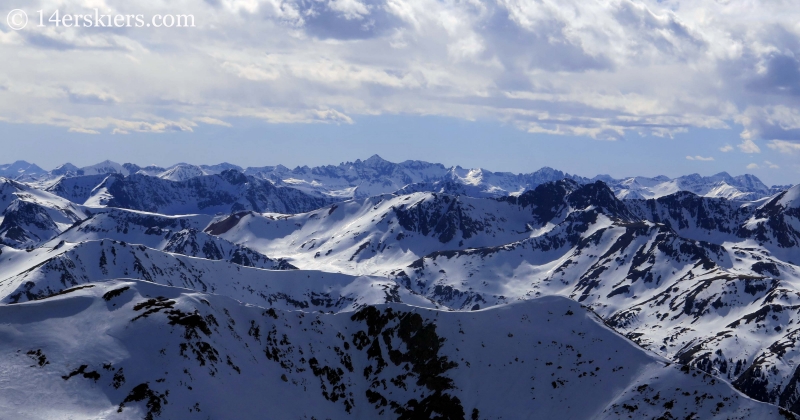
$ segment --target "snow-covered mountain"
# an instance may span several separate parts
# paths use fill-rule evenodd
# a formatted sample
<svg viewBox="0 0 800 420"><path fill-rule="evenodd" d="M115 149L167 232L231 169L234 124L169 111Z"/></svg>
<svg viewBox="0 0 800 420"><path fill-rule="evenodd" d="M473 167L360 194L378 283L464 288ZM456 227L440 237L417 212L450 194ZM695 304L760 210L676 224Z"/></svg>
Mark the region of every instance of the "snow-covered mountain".
<svg viewBox="0 0 800 420"><path fill-rule="evenodd" d="M430 163L421 161L389 162L374 154L369 159L343 163L337 166L331 165L310 168L306 166L290 169L281 165L246 169L246 174L272 181L279 185L291 186L308 192L341 198L362 198L394 192L405 188L407 192L424 191L435 191L442 186L457 185L476 197L493 197L519 193L543 183L567 178L584 179L549 168L544 168L530 174L516 174L505 172L493 172L483 169L465 169L459 166L448 168L441 164Z"/></svg>
<svg viewBox="0 0 800 420"><path fill-rule="evenodd" d="M361 200L352 200L308 213L295 215L261 214L250 212L236 213L211 223L205 231L233 242L245 244L264 253L276 252L304 267L336 271L363 272L374 274L386 274L400 264L409 264L421 256L437 250L470 247L496 246L529 236L533 219L528 211L519 206L503 202L430 193L418 193L404 196L383 195Z"/></svg>
<svg viewBox="0 0 800 420"><path fill-rule="evenodd" d="M800 184L793 187L774 196L764 204L758 207L753 215L741 229L741 235L752 236L761 243L768 243L782 248L791 249L800 248ZM791 261L800 262L800 255L792 253Z"/></svg>
<svg viewBox="0 0 800 420"><path fill-rule="evenodd" d="M328 314L247 306L226 297L132 281L120 280L82 285L36 301L0 307L6 333L0 344L5 384L14 384L14 391L0 394L2 413L15 418L227 418L376 418L420 419L543 418L621 419L635 417L748 419L791 418L790 412L743 397L730 384L690 368L680 367L643 350L613 332L578 304L562 298L544 298L479 312L444 312L399 304L368 306L352 313Z"/></svg>
<svg viewBox="0 0 800 420"><path fill-rule="evenodd" d="M58 196L32 188L25 184L0 177L0 205L5 206L0 218L0 244L5 244L20 248L36 246L55 237L78 221L86 219L91 213L84 208Z"/></svg>
<svg viewBox="0 0 800 420"><path fill-rule="evenodd" d="M159 178L174 181L184 181L196 177L207 175L209 173L204 172L202 168L194 165L182 164L173 167L162 172L157 175Z"/></svg>
<svg viewBox="0 0 800 420"><path fill-rule="evenodd" d="M37 177L45 175L48 172L34 164L20 160L10 164L0 164L0 177L11 179L20 179Z"/></svg>
<svg viewBox="0 0 800 420"><path fill-rule="evenodd" d="M67 164L45 181L0 179L0 370L0 409L19 418L189 418L216 418L235 411L240 418L262 418L265 411L282 418L520 418L520 412L531 418L793 418L800 411L798 326L800 313L800 185L774 192L753 178L729 176L633 179L624 192L610 176L590 180L547 169L527 175L452 168L416 161L395 164L376 158L323 168L249 168L178 165L168 168L103 163L88 175ZM723 183L756 196L723 194L708 185ZM47 403L29 404L19 396L36 396L40 389L52 393Z"/></svg>
<svg viewBox="0 0 800 420"><path fill-rule="evenodd" d="M209 175L192 178L182 181L176 181L143 175L138 173L128 176L112 174L105 177L87 193L89 184L79 182L83 177L75 179L64 179L48 188L48 191L78 200L83 200L82 204L92 207L114 207L168 214L213 213L248 210L290 213L307 211L327 205L332 200L323 198L310 196L298 190L285 187L277 187L268 181L248 177L234 170L228 170L216 175Z"/></svg>
<svg viewBox="0 0 800 420"><path fill-rule="evenodd" d="M115 162L108 160L106 160L97 164L84 167L79 170L79 175L86 175L109 174L116 174L129 175L130 171L124 166Z"/></svg>
<svg viewBox="0 0 800 420"><path fill-rule="evenodd" d="M398 281L413 291L455 309L475 309L553 294L569 297L591 307L613 327L641 345L677 362L694 366L727 379L750 396L796 410L800 407L795 392L795 376L794 357L798 307L800 268L793 259L800 255L794 228L800 220L791 215L794 190L777 195L771 202L789 210L772 219L762 220L759 214L771 211L771 205L761 206L734 234L744 236L737 242L724 241L721 245L682 237L668 225L621 219L618 212L598 211L599 205L573 208L564 220L544 234L497 247L435 252L394 273ZM683 227L684 231L699 227L714 231L712 216L691 216L691 207L686 207L687 220L699 222ZM727 225L722 224L713 239L731 237ZM775 229L748 230L755 223ZM702 237L703 230L693 232Z"/></svg>
<svg viewBox="0 0 800 420"><path fill-rule="evenodd" d="M303 166L290 169L282 165L243 168L229 163L214 165L193 165L181 163L165 168L152 165L143 167L130 163L120 164L108 160L82 169L68 163L50 171L32 171L30 175L16 178L42 188L50 187L62 177L69 178L114 173L123 175L138 174L176 181L184 181L195 177L220 174L227 170L234 170L259 179L268 180L277 186L291 187L312 195L342 200L352 198L362 199L377 195L398 192L441 192L478 197L496 197L520 194L541 184L568 178L583 183L601 181L609 185L618 197L624 199L643 199L658 198L682 191L687 191L699 196L724 198L741 201L751 201L770 196L792 186L778 186L768 187L753 175L732 176L724 172L706 177L695 174L673 178L662 176L651 178L641 176L619 179L604 175L587 178L566 173L547 167L525 174L494 172L480 168L466 169L459 166L449 167L440 164L421 161L389 162L375 155L368 159L316 167Z"/></svg>
<svg viewBox="0 0 800 420"><path fill-rule="evenodd" d="M121 278L133 278L172 287L179 287L228 296L244 303L274 308L337 311L356 308L367 305L401 301L418 306L437 307L430 300L412 293L386 278L292 269L279 261L272 261L272 270L261 269L270 261L250 260L253 265L247 267L244 255L237 262L232 258L217 260L193 257L161 251L143 246L108 240L75 244L57 243L52 248L44 247L30 252L10 250L3 268L4 279L0 281L0 302L13 304L39 299L72 287L77 287L93 282Z"/></svg>
<svg viewBox="0 0 800 420"><path fill-rule="evenodd" d="M117 209L101 210L71 227L57 238L59 242L70 242L75 243L107 239L116 240L123 244L127 241L163 251L211 260L223 260L246 266L270 269L291 269L295 267L283 260L274 260L245 246L231 243L223 239L200 231L208 222L210 218L204 215L176 216L168 216Z"/></svg>
<svg viewBox="0 0 800 420"><path fill-rule="evenodd" d="M609 183L617 196L624 199L641 199L658 198L683 191L690 192L696 195L715 198L724 198L732 200L747 201L756 200L770 195L779 192L763 184L757 177L748 174L734 177L725 172L706 177L695 174L672 179L662 176L653 178L641 177L636 177L620 180L615 180Z"/></svg>
<svg viewBox="0 0 800 420"><path fill-rule="evenodd" d="M91 197L95 190L108 176L107 174L97 174L95 175L72 177L61 176L52 180L41 187L46 191L64 198L73 202L83 204Z"/></svg>
<svg viewBox="0 0 800 420"><path fill-rule="evenodd" d="M337 166L287 168L281 165L258 168L247 168L244 173L303 190L343 198L360 198L402 190L409 192L427 191L432 192L459 192L476 197L495 197L518 194L542 184L568 178L583 183L588 183L600 180L609 185L619 198L645 199L662 197L676 192L687 191L704 197L719 197L743 201L755 200L780 192L780 188L769 188L753 175L731 176L725 172L705 177L695 174L672 179L665 176L652 178L638 177L615 179L606 175L598 175L591 179L566 173L546 167L532 173L516 174L505 172L494 172L481 168L467 169L457 166L448 168L443 165L417 161L391 163L375 155L366 160L343 163Z"/></svg>

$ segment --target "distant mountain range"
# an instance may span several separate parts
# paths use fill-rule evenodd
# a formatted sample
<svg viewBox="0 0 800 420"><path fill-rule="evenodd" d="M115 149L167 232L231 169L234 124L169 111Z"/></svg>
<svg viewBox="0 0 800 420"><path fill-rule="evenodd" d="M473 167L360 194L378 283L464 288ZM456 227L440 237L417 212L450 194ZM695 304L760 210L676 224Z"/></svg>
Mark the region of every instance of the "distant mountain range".
<svg viewBox="0 0 800 420"><path fill-rule="evenodd" d="M193 165L181 163L165 168L153 166L142 167L130 163L120 164L108 161L81 168L68 163L47 172L36 165L22 161L0 166L0 176L30 184L40 188L47 188L63 179L96 175L118 174L125 176L137 174L173 181L183 181L202 176L217 175L227 170L234 170L259 179L267 180L278 186L290 187L315 196L339 199L360 198L402 190L407 192L420 191L434 191L463 194L479 197L494 197L519 194L544 183L567 178L583 183L602 180L622 199L641 199L658 198L680 191L688 191L704 197L718 197L746 201L751 201L766 197L789 187L788 185L767 187L755 175L732 176L725 172L705 177L695 174L673 178L664 176L615 179L606 175L587 178L545 167L533 173L517 174L506 172L494 172L482 169L467 169L457 166L448 168L441 164L416 161L393 163L374 155L368 159L317 167L302 166L290 169L282 165L244 168L226 163L214 165Z"/></svg>

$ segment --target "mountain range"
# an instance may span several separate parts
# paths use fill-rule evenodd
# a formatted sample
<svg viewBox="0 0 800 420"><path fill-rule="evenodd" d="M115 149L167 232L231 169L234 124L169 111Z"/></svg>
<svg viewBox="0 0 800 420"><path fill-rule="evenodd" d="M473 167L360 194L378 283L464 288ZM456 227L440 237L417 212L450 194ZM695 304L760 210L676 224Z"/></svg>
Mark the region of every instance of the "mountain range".
<svg viewBox="0 0 800 420"><path fill-rule="evenodd" d="M194 165L181 163L165 168L152 165L143 167L130 163L120 164L108 161L81 168L67 163L47 172L36 165L22 161L0 166L0 177L28 183L42 189L49 188L69 178L115 174L125 176L137 174L173 181L182 181L206 175L217 175L226 170L233 170L258 179L268 180L277 186L291 187L315 196L338 199L363 198L404 189L408 192L419 191L433 191L466 194L478 197L495 197L518 194L544 183L567 178L583 183L603 181L622 199L642 199L657 198L681 191L688 191L701 196L751 201L766 197L785 189L791 185L768 187L752 174L732 176L725 172L706 177L695 174L674 178L659 176L651 178L638 176L618 179L603 175L587 178L566 173L547 167L525 174L494 172L483 169L466 169L459 166L447 167L441 164L416 161L393 163L375 155L367 159L333 165L313 167L304 166L290 169L282 165L244 168L227 163L212 165Z"/></svg>
<svg viewBox="0 0 800 420"><path fill-rule="evenodd" d="M530 174L512 174L413 161L392 163L375 156L335 166L241 168L234 165L151 167L106 162L81 169L67 163L50 172L22 161L0 167L0 370L0 411L14 418L265 418L396 418L400 419L617 418L800 418L800 185L767 187L752 175L727 175L613 179L604 175L589 179L546 168Z"/></svg>

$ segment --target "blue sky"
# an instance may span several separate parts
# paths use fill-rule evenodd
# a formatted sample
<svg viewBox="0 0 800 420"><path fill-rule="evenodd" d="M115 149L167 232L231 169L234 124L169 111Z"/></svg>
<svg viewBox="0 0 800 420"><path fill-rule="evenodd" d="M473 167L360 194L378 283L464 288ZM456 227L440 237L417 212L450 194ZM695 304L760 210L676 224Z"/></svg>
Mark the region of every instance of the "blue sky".
<svg viewBox="0 0 800 420"><path fill-rule="evenodd" d="M523 173L545 166L589 176L602 172L615 176L730 172L755 174L769 184L798 183L800 171L800 10L794 2L767 0L245 0L149 0L6 0L1 7L26 11L32 22L20 30L0 20L0 57L12 57L0 66L0 132L4 163L23 158L49 168L66 161L80 166L106 159L143 164L210 163L226 160L241 165L317 165L364 158L376 153L390 160L417 159ZM181 28L91 27L38 24L38 12L89 15L96 9L108 15L193 15L196 26Z"/></svg>
<svg viewBox="0 0 800 420"><path fill-rule="evenodd" d="M105 159L142 165L153 164L165 166L180 162L210 164L225 161L243 166L260 166L282 164L287 166L336 164L378 154L390 161L417 159L467 167L480 167L495 171L530 172L545 166L589 177L599 174L609 174L615 177L668 175L673 177L693 173L705 175L726 171L733 175L753 173L769 185L800 183L800 173L791 169L798 161L768 148L757 154L721 152L720 148L735 143L739 137L737 129L720 130L694 129L670 139L637 136L613 141L602 141L583 136L532 134L502 123L487 121L467 121L454 118L407 116L358 117L352 124L271 124L249 119L231 121L232 127L208 125L190 132L148 133L133 133L126 135L90 135L67 132L61 128L30 125L0 124L0 136L5 160L27 159L49 169L67 161L79 166L93 164ZM715 159L711 161L685 159L689 153ZM766 161L790 170L770 168ZM760 166L756 169L746 167L754 163Z"/></svg>

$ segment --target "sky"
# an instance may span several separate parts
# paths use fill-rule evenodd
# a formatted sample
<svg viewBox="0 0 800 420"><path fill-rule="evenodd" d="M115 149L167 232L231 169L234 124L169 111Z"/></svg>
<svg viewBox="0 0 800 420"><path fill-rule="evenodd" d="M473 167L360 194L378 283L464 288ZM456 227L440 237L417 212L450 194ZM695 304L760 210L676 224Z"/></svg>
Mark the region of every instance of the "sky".
<svg viewBox="0 0 800 420"><path fill-rule="evenodd" d="M140 164L211 163L226 161L243 166L335 164L377 154L391 161L414 159L500 171L531 172L545 165L584 176L608 173L614 177L752 172L769 185L800 183L800 10L793 1L777 0L558 0L150 0L143 2L108 0L3 0L0 17L0 164L23 159L49 169L67 161L82 167L106 159ZM155 28L169 17L191 16L195 26ZM117 14L134 24L109 27Z"/></svg>

